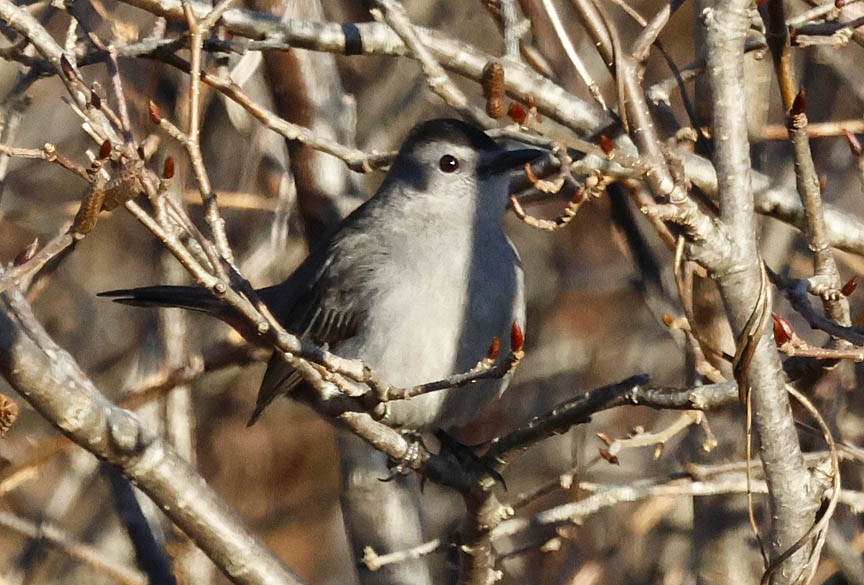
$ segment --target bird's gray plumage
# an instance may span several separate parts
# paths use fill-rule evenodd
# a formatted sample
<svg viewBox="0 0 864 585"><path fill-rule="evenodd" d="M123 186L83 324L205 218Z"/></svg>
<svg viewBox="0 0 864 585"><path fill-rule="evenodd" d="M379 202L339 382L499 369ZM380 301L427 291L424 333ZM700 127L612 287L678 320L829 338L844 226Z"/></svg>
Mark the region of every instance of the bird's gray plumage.
<svg viewBox="0 0 864 585"><path fill-rule="evenodd" d="M514 320L525 326L520 260L502 229L508 182L508 175L490 167L506 152L479 130L458 121L438 121L419 126L407 139L378 193L345 220L328 244L314 253L286 283L266 292L275 315L289 330L305 335L317 343L327 343L334 352L345 357L363 359L384 381L401 386L429 382L472 367L485 353L493 337L507 341ZM442 392L391 405L391 421L414 428L440 422L450 426L464 423L497 389L469 388L459 391L467 396L457 408ZM253 421L274 397L289 390L302 380L277 353L270 361L261 388ZM455 156L460 168L447 174L439 168L440 158L447 155Z"/></svg>
<svg viewBox="0 0 864 585"><path fill-rule="evenodd" d="M436 380L468 369L482 359L493 337L501 339L504 353L513 321L524 327L524 303L522 273L518 256L501 227L507 203L508 171L538 155L539 151L507 151L474 126L455 120L433 120L416 126L404 143L379 191L350 215L331 236L308 257L286 281L257 292L286 330L327 346L340 356L363 359L381 379L400 387ZM413 428L437 424L449 427L465 423L501 386L503 382L490 382L458 390L459 398L440 392L392 404L392 422ZM179 306L212 313L236 325L214 297L202 288L161 286L101 293L130 304ZM303 381L277 352L270 360L250 423L255 421L271 401ZM443 156L455 157L459 168L447 173L440 167Z"/></svg>
<svg viewBox="0 0 864 585"><path fill-rule="evenodd" d="M467 371L485 356L494 336L500 340L502 357L510 350L510 331L514 321L524 329L525 307L522 272L518 256L501 225L508 200L509 172L541 153L529 150L507 151L477 128L456 120L435 120L418 125L409 135L377 193L354 212L282 283L256 291L277 319L289 331L325 346L340 356L362 359L385 383L408 387ZM384 484L378 480L387 475L387 458L347 432L338 434L343 477L342 510L356 560L369 545L379 552L403 551L424 541L418 494L405 477ZM414 429L461 426L507 384L507 380L487 380L469 387L432 393L390 404L390 423ZM233 325L254 342L254 330L204 288L162 286L102 293L126 304L179 306L211 313ZM305 383L277 351L268 364L251 424L275 397ZM436 581L426 562L418 559L387 567L373 574L360 568L363 585L429 585Z"/></svg>

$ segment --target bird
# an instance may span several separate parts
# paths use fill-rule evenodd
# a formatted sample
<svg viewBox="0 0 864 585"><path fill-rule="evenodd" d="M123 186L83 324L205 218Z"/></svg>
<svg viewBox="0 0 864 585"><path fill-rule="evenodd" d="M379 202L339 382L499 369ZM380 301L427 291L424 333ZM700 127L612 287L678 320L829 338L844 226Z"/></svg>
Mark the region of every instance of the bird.
<svg viewBox="0 0 864 585"><path fill-rule="evenodd" d="M395 386L411 386L440 379L469 370L485 356L493 338L500 340L501 359L508 354L512 327L525 328L525 292L520 257L504 230L510 183L527 164L545 154L534 148L507 148L474 125L455 119L434 119L415 125L404 141L376 194L350 214L283 282L255 291L271 312L288 331L323 346L341 357L361 359L383 381ZM371 545L379 552L423 542L415 494L402 479L384 484L380 480L388 465L386 458L355 437L342 432L338 438L343 471L342 510L356 556L361 556L364 546ZM499 380L483 380L471 387L430 393L390 403L385 421L395 428L409 430L460 429L509 384L507 377ZM209 291L200 287L154 286L99 293L129 305L181 307L211 314L231 324L239 320ZM289 395L305 381L276 351L268 364L249 424L256 422L276 396ZM410 561L372 574L361 569L361 583L406 583L426 585L435 579L421 561ZM391 514L386 504L391 496L395 503ZM380 524L379 530L368 529L367 523Z"/></svg>

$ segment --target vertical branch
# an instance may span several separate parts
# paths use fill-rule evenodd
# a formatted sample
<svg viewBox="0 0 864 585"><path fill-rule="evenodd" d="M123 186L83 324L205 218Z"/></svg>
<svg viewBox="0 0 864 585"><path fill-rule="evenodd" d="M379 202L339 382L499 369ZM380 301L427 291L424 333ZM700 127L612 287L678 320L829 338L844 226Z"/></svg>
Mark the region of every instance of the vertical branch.
<svg viewBox="0 0 864 585"><path fill-rule="evenodd" d="M541 0L542 4L565 53L579 76L588 87L590 94L604 110L608 110L607 106L598 85L591 76L587 68L578 54L571 40L554 4L551 0Z"/></svg>
<svg viewBox="0 0 864 585"><path fill-rule="evenodd" d="M523 29L520 25L516 4L516 0L500 0L499 4L500 8L505 50L505 57L515 60L520 60L520 40Z"/></svg>
<svg viewBox="0 0 864 585"><path fill-rule="evenodd" d="M233 263L233 253L228 242L225 230L225 224L218 207L217 197L212 187L203 159L200 147L200 89L202 66L203 37L215 21L213 17L221 14L229 7L232 0L224 0L203 20L199 20L193 11L191 0L183 0L182 5L190 35L190 82L188 139L184 144L188 152L196 180L204 203L206 219L211 230L214 242L220 254L229 262ZM227 276L221 266L217 265L213 267L227 281Z"/></svg>
<svg viewBox="0 0 864 585"><path fill-rule="evenodd" d="M815 275L811 285L811 292L821 295L826 313L837 323L848 326L851 322L848 301L838 292L842 285L838 269L828 239L824 218L821 191L807 133L808 119L806 114L807 98L803 89L799 90L793 65L784 9L782 1L774 0L768 2L766 23L767 34L783 102L787 115L787 126L794 153L796 184L804 209L806 221L806 232L814 258Z"/></svg>
<svg viewBox="0 0 864 585"><path fill-rule="evenodd" d="M732 244L730 258L715 271L734 331L745 331L750 328L761 298L764 294L754 220L754 207L750 181L749 143L744 108L745 100L742 57L746 32L749 25L749 0L726 1L700 0L698 8L705 29L707 74L714 105L713 117L714 161L717 172L721 222ZM747 370L747 383L751 387L754 424L760 438L760 453L769 490L768 498L771 511L770 557L774 560L795 544L811 525L818 503L811 493L811 479L803 460L779 361L769 328L765 328L750 342L754 345ZM807 567L806 551L798 551L774 576L774 583L794 583ZM770 311L770 306L763 306L760 312Z"/></svg>

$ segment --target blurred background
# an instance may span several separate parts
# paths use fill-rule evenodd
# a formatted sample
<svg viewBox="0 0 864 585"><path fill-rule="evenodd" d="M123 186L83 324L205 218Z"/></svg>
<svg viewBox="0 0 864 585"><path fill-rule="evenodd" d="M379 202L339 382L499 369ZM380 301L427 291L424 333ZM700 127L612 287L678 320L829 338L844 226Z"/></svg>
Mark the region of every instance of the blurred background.
<svg viewBox="0 0 864 585"><path fill-rule="evenodd" d="M303 406L280 398L255 426L245 428L264 369L262 362L224 368L136 404L136 390L223 342L240 340L222 323L177 311L136 310L95 297L100 290L189 281L183 270L146 229L120 208L31 284L27 294L43 324L113 402L134 404L142 418L165 434L280 558L312 584L350 584L354 579L340 517L338 460L331 426ZM656 382L684 387L696 379L681 333L664 325L664 315L681 316L671 272L672 255L623 191L588 202L569 226L550 235L509 217L507 228L523 258L529 297L526 356L508 393L484 412L469 432L478 442L514 428L579 393L644 371ZM707 498L649 496L607 507L559 530L501 544L503 583L584 584L603 583L668 584L753 582L762 566L740 494ZM353 174L341 160L284 140L205 85L202 142L205 163L219 199L238 266L256 287L284 279L328 228L375 190L382 173ZM297 50L207 54L206 69L233 77L251 97L286 119L366 152L395 150L416 121L454 115L428 87L418 63L406 58L333 55ZM652 446L622 450L615 465L600 457L599 432L613 439L668 428L681 414L631 407L598 414L591 422L533 448L506 469L502 502L512 502L566 473L576 473L571 489L553 489L517 510L520 516L586 497L585 484L638 486L647 481L669 481L696 465L717 465L743 460L744 420L737 408L706 415L717 447L706 453L707 428L697 424L669 438L658 452ZM0 443L0 509L38 528L46 522L116 564L135 567L133 548L117 512L110 476L94 457L67 441L0 380L0 390L18 404L21 415ZM4 161L0 221L0 259L6 264L37 237L44 243L63 229L89 187L56 165L14 157ZM43 78L16 94L21 68L16 62L1 61L0 84L7 125L2 138L11 146L37 148L47 142L85 166L85 151L98 149L81 129L80 120L64 102L65 88L55 77ZM810 121L860 120L864 82L861 46L852 41L844 47L818 46L797 53L801 83L808 89ZM8 525L0 534L0 584L124 583L121 577ZM120 58L120 69L136 140L155 132L146 105L153 99L164 116L183 128L187 121L188 77L156 59ZM768 54L756 50L748 58L754 164L780 186L795 185L789 145L775 138L783 120ZM504 50L494 2L427 2L405 1L412 21L498 56ZM74 2L76 16L102 38L121 46L146 37L158 26L177 37L183 26L114 0ZM862 211L859 161L842 133L812 141L827 203L857 215ZM860 444L862 407L855 368L843 364L807 389L840 439L853 446ZM593 98L567 58L541 0L520 0L519 11L532 25L525 40L561 87L589 102ZM862 545L861 521L853 509L841 508L815 582L854 583ZM182 583L223 583L227 580L141 496L137 498L174 561L174 572ZM367 3L330 0L247 1L245 7L301 20L348 22L370 21ZM811 256L796 229L766 217L760 236L764 255L775 272L809 276ZM659 37L669 57L681 68L700 56L693 2L684 2ZM149 166L158 173L169 155L176 163L173 195L184 200L197 224L204 225L191 168L179 145L156 131L157 146ZM554 2L569 36L609 104L616 104L615 87L569 1ZM22 2L62 44L71 20L61 3ZM434 498L442 513L429 521L446 535L463 511L459 499L427 484L423 498ZM664 139L691 125L677 90L658 119ZM664 58L655 49L646 65L644 88L672 76ZM622 37L631 42L641 27L613 2L608 4ZM634 259L634 237L656 263L660 276L647 276ZM566 202L550 197L529 207L531 215L553 218ZM822 343L780 298L777 307L812 344ZM860 256L838 254L844 280L864 271ZM711 112L697 81L685 86L700 116ZM667 3L633 0L629 6L648 19ZM453 76L458 86L482 108L479 84ZM844 478L851 489L860 489L862 466L850 461ZM110 86L102 64L81 68L86 78ZM805 447L824 449L817 435L804 434ZM809 4L789 2L789 15L803 12ZM845 20L856 17L855 4L842 9ZM856 315L861 301L850 297Z"/></svg>

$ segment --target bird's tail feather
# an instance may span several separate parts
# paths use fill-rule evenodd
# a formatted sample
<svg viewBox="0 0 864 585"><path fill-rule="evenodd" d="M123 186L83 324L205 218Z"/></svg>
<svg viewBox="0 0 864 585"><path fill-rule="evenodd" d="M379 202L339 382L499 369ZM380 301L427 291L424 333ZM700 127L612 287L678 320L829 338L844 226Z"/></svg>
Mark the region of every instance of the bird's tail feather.
<svg viewBox="0 0 864 585"><path fill-rule="evenodd" d="M100 292L98 296L111 298L115 302L128 305L143 307L177 307L212 314L219 318L224 311L224 305L211 293L205 289L198 287L158 285L131 289L122 289Z"/></svg>

